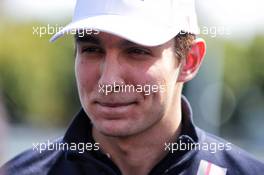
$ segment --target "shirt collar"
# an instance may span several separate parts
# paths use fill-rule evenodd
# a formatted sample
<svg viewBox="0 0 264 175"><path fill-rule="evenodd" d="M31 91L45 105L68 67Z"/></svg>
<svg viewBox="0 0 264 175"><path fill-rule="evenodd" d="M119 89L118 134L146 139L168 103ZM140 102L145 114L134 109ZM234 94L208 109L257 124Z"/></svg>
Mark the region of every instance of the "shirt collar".
<svg viewBox="0 0 264 175"><path fill-rule="evenodd" d="M198 142L198 136L196 132L195 126L193 122L193 115L191 106L189 102L186 97L182 95L181 99L182 117L182 130L180 136L189 136L194 142Z"/></svg>
<svg viewBox="0 0 264 175"><path fill-rule="evenodd" d="M63 141L67 143L83 143L94 142L92 135L92 124L89 118L83 109L81 109L75 116L72 121L66 132L64 136Z"/></svg>

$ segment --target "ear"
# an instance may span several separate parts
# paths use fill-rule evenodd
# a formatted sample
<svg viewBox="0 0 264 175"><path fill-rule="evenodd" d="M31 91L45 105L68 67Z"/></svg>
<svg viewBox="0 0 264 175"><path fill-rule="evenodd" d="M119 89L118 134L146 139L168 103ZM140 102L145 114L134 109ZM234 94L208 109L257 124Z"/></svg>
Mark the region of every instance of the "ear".
<svg viewBox="0 0 264 175"><path fill-rule="evenodd" d="M200 38L196 39L195 39L187 56L182 62L181 68L178 79L178 82L186 82L194 78L197 73L199 69L206 52L206 45L204 40Z"/></svg>

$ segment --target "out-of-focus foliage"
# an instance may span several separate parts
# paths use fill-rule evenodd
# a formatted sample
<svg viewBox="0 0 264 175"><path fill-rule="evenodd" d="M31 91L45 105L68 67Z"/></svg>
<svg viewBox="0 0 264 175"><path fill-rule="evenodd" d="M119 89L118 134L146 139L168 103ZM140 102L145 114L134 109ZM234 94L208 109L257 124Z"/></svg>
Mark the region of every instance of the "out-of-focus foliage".
<svg viewBox="0 0 264 175"><path fill-rule="evenodd" d="M224 65L225 63L224 78L225 82L231 86L238 95L242 93L247 89L255 85L260 86L264 92L264 68L263 70L264 62L264 48L263 50L264 42L264 36L258 35L253 40L246 42L237 42L225 41L225 56Z"/></svg>
<svg viewBox="0 0 264 175"><path fill-rule="evenodd" d="M242 41L238 42L230 41L224 41L224 54L225 52L224 61L224 81L225 85L229 87L231 91L231 95L233 95L236 102L235 109L230 121L226 125L227 127L223 130L226 134L231 135L231 133L240 137L256 137L256 139L262 137L261 133L262 127L264 120L263 116L264 114L264 48L263 50L264 42L264 35L256 35L252 40L248 41ZM227 108L228 109L230 102L230 93L226 95L229 97L224 99L222 110L224 114ZM260 128L257 130L254 128ZM240 132L233 132L238 131Z"/></svg>
<svg viewBox="0 0 264 175"><path fill-rule="evenodd" d="M68 39L62 39L55 43L49 43L50 34L40 37L33 34L33 26L39 26L42 24L34 23L27 24L23 23L2 23L0 34L1 41L0 44L0 90L3 94L5 102L8 107L11 118L16 121L21 120L29 122L44 124L61 124L65 118L70 117L76 109L78 104L78 98L76 93L74 75L74 53L72 40Z"/></svg>
<svg viewBox="0 0 264 175"><path fill-rule="evenodd" d="M262 89L264 92L264 36L257 36L252 43L249 48L247 55L250 63L251 61L250 67L250 71L252 75L254 83L259 85Z"/></svg>

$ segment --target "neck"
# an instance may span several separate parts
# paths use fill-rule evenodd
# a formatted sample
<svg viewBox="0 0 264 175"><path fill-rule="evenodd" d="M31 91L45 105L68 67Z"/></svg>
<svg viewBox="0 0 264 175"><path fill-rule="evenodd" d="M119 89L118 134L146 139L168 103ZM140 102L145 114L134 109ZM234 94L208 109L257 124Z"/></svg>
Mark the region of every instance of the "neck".
<svg viewBox="0 0 264 175"><path fill-rule="evenodd" d="M176 101L170 109L168 109L167 114L163 117L159 123L145 131L139 134L125 137L111 137L104 135L93 128L93 136L96 142L100 143L100 147L102 151L108 154L114 163L118 166L121 171L123 175L144 175L148 174L155 165L159 162L169 153L165 151L165 143L173 142L179 134L181 129L180 125L181 121L181 96L179 96Z"/></svg>

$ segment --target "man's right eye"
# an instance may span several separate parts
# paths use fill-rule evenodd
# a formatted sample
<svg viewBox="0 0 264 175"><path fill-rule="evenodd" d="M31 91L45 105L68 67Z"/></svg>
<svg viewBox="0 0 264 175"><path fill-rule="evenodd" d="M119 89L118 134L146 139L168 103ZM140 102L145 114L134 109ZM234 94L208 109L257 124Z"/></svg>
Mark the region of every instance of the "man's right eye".
<svg viewBox="0 0 264 175"><path fill-rule="evenodd" d="M81 49L81 53L103 53L103 51L100 47L94 46L87 46L89 47L84 47Z"/></svg>

